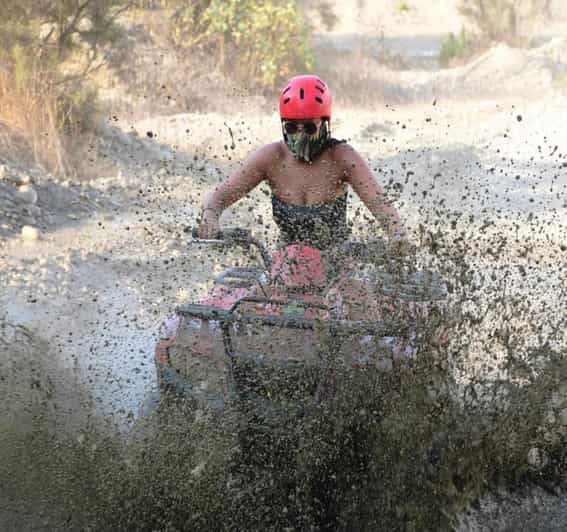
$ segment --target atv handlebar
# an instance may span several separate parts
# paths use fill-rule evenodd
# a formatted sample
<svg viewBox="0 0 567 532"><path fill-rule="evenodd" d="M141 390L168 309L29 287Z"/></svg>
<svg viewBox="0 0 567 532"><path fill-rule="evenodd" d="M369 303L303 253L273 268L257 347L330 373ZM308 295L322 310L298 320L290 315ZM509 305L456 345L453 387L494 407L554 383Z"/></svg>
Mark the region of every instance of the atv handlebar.
<svg viewBox="0 0 567 532"><path fill-rule="evenodd" d="M239 245L247 248L250 246L256 247L262 258L265 268L269 270L271 267L271 257L266 247L260 241L253 237L250 230L236 227L227 228L218 233L214 239L200 239L196 228L192 228L191 232L193 239L189 244L203 244L227 246L235 246Z"/></svg>
<svg viewBox="0 0 567 532"><path fill-rule="evenodd" d="M336 257L351 257L363 263L383 264L394 263L407 263L407 257L403 255L396 256L389 251L390 246L384 238L375 238L366 242L347 241L337 247ZM201 244L225 246L241 246L247 248L251 246L255 247L259 252L266 269L270 271L271 265L271 255L265 245L251 235L251 231L247 229L236 227L228 227L217 233L216 238L208 239L200 239L197 228L192 228L191 232L193 239L189 244Z"/></svg>

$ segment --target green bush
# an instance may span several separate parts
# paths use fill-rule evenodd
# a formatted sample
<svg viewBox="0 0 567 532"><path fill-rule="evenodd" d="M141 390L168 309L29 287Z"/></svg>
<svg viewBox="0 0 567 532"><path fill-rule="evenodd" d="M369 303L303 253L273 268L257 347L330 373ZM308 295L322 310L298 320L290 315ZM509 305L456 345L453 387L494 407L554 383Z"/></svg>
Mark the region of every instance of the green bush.
<svg viewBox="0 0 567 532"><path fill-rule="evenodd" d="M0 0L0 11L2 15L0 22L0 42L5 51L17 44L33 47L37 53L43 56L56 55L60 61L64 60L67 54L75 49L83 42L96 49L115 40L118 31L115 22L118 11L128 6L123 0L84 0L80 2L73 0L22 0L18 2L7 0Z"/></svg>
<svg viewBox="0 0 567 532"><path fill-rule="evenodd" d="M61 127L63 131L71 135L86 133L94 130L96 125L96 121L100 111L99 107L97 90L93 87L80 83L76 83L73 85L69 86L67 91L59 95L59 105L61 120Z"/></svg>
<svg viewBox="0 0 567 532"><path fill-rule="evenodd" d="M308 26L295 1L265 0L199 0L177 11L173 19L172 34L175 44L182 47L206 46L216 50L221 67L254 85L268 87L297 71L310 69L313 64L313 56L308 43ZM234 54L235 60L227 61L228 53Z"/></svg>
<svg viewBox="0 0 567 532"><path fill-rule="evenodd" d="M464 27L458 36L456 36L451 32L442 43L439 56L439 62L443 67L447 67L453 59L464 57L468 52L470 48L470 44L467 37Z"/></svg>

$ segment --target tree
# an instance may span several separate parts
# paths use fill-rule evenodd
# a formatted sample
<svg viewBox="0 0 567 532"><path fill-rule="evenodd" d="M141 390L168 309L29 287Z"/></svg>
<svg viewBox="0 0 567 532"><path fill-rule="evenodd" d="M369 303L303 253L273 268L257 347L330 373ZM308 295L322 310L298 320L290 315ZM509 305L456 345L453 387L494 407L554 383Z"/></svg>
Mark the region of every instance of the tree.
<svg viewBox="0 0 567 532"><path fill-rule="evenodd" d="M192 47L199 46L215 49L218 54L220 67L224 69L230 68L232 74L242 78L252 85L270 86L298 70L310 69L314 61L308 42L309 28L295 0L198 0L177 11L173 21L173 35L175 43L181 47ZM229 52L239 59L228 63L226 59Z"/></svg>
<svg viewBox="0 0 567 532"><path fill-rule="evenodd" d="M129 5L121 0L0 0L0 124L19 139L17 145L27 144L34 157L55 173L66 174L72 169L68 161L68 145L79 138L81 133L91 131L96 121L97 111L96 91L86 84L90 74L105 63L107 57L106 46L114 41L119 34L116 18Z"/></svg>

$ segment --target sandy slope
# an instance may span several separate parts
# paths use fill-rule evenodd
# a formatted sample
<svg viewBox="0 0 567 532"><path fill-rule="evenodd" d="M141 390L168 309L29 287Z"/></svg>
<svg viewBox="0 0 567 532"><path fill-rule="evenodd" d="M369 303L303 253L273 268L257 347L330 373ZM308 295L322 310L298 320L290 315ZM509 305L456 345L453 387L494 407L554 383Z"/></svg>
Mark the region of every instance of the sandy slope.
<svg viewBox="0 0 567 532"><path fill-rule="evenodd" d="M338 17L337 24L332 30L336 33L348 33L383 32L386 37L397 37L413 35L424 36L444 36L450 32L458 33L467 21L458 11L458 7L463 0L331 0L332 4ZM561 29L561 18L567 16L567 7L562 0L552 0L550 4L553 19L553 23L539 21L534 30L538 33L553 33Z"/></svg>

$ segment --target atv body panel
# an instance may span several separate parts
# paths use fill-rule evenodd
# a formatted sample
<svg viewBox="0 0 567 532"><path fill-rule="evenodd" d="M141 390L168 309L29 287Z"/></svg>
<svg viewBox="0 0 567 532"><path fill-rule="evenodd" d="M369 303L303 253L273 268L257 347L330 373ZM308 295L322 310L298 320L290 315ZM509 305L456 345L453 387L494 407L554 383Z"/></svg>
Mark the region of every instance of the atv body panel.
<svg viewBox="0 0 567 532"><path fill-rule="evenodd" d="M162 323L155 357L160 390L193 400L198 404L221 410L226 403L238 395L238 381L242 381L243 369L263 374L266 380L279 371L293 372L299 367L303 373L322 371L327 363L321 352L332 352L335 360L348 367L388 370L399 360L416 356L417 329L404 331L396 330L396 336L392 335L391 324L380 321L353 321L337 319L327 304L324 291L327 276L320 251L305 245L295 244L273 252L268 273L261 268L229 268L216 277L213 288L200 303L181 306ZM407 306L413 314L415 323L428 319L432 305L437 309L446 294L439 285L439 279L423 279L423 273L420 286L431 285L421 295L414 289L408 297L413 298ZM361 275L375 283L381 283L388 298L388 287L395 284L386 274L367 271ZM399 285L397 292L390 291L389 297L405 296ZM332 349L325 350L323 346L332 344Z"/></svg>

